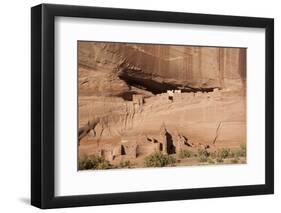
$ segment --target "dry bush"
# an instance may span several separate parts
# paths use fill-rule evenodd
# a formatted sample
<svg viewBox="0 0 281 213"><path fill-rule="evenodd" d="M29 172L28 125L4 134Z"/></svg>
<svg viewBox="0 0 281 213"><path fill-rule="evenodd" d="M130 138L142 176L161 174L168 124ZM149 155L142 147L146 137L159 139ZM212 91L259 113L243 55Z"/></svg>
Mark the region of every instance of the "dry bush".
<svg viewBox="0 0 281 213"><path fill-rule="evenodd" d="M199 162L207 162L210 155L210 152L206 151L208 150L202 149L198 149L198 158Z"/></svg>
<svg viewBox="0 0 281 213"><path fill-rule="evenodd" d="M169 165L173 165L176 161L175 160L172 156L168 155L164 155L164 154L160 152L156 152L146 157L144 162L146 167L164 167Z"/></svg>
<svg viewBox="0 0 281 213"><path fill-rule="evenodd" d="M119 163L119 167L122 168L131 168L131 162L128 160L124 161L122 161Z"/></svg>
<svg viewBox="0 0 281 213"><path fill-rule="evenodd" d="M109 163L110 162L106 160L102 157L93 155L85 159L79 160L79 170L83 170L98 169L109 169L114 167Z"/></svg>
<svg viewBox="0 0 281 213"><path fill-rule="evenodd" d="M193 153L191 151L187 150L180 150L178 154L178 157L182 159L187 158L189 158L193 156Z"/></svg>

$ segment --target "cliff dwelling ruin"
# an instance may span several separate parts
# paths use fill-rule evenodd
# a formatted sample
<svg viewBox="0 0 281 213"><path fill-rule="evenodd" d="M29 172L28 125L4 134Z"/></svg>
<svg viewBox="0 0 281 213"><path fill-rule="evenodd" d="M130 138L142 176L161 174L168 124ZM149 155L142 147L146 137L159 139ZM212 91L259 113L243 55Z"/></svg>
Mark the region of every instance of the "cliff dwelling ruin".
<svg viewBox="0 0 281 213"><path fill-rule="evenodd" d="M246 48L203 47L174 45L138 44L78 41L78 111L78 153L79 169L139 168L144 167L199 165L229 163L246 163L245 149L246 145ZM99 163L93 164L92 158L99 159ZM89 161L95 166L90 167Z"/></svg>

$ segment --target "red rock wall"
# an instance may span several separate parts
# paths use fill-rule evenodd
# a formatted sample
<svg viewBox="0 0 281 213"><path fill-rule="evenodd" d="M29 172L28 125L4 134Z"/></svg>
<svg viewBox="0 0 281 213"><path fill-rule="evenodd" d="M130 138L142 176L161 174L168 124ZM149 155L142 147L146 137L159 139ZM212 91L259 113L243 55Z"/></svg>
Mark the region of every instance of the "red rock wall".
<svg viewBox="0 0 281 213"><path fill-rule="evenodd" d="M165 79L174 79L183 84L187 84L194 87L227 87L232 86L234 80L236 86L245 86L246 72L246 49L240 48L227 48L205 47L180 46L166 45L129 44L121 43L84 42L83 42L78 42L79 60L79 64L94 68L101 65L103 66L116 67L125 62L129 66L140 69L144 73L151 75L152 77L159 76Z"/></svg>

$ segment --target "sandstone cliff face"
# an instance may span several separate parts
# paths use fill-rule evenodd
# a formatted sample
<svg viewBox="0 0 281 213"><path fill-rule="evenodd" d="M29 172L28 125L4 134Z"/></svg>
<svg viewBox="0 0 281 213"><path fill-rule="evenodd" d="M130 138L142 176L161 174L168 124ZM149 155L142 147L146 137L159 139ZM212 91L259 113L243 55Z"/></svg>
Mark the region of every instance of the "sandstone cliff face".
<svg viewBox="0 0 281 213"><path fill-rule="evenodd" d="M101 148L111 152L113 146L124 143L138 144L139 148L144 155L148 153L145 147L147 138L158 141L162 140L159 134L160 128L164 123L171 137L175 140L181 135L188 138L195 150L202 144L213 145L214 139L217 146L225 147L238 146L246 143L246 49L236 48L225 48L182 46L134 44L91 42L78 42L79 103L79 140L81 144L80 149L81 153L92 154ZM181 90L181 93L174 94L172 102L166 90Z"/></svg>
<svg viewBox="0 0 281 213"><path fill-rule="evenodd" d="M79 65L88 68L86 74L87 78L91 81L91 88L81 85L81 91L99 93L103 90L110 93L110 88L104 88L105 82L101 79L108 79L107 86L116 87L113 95L115 95L129 90L126 84L144 87L155 93L161 93L168 89L175 89L179 88L183 89L192 90L215 88L245 87L246 71L245 57L246 49L232 48L195 47L183 46L159 45L131 44L111 43L87 42L78 42L79 58ZM95 69L95 74L91 73ZM102 67L102 72L99 68Z"/></svg>

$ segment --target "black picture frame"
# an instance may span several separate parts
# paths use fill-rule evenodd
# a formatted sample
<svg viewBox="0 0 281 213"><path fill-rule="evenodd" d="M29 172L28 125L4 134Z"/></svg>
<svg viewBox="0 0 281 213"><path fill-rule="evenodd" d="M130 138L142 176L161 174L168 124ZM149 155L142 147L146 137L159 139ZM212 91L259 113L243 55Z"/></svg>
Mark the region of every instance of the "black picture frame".
<svg viewBox="0 0 281 213"><path fill-rule="evenodd" d="M165 201L176 200L206 198L216 198L220 197L270 194L274 193L274 19L264 18L202 14L172 12L108 8L96 7L74 6L46 4L42 4L31 8L31 204L37 207L45 209L50 208L70 207L113 204ZM211 188L185 189L120 193L102 194L63 196L57 197L54 195L55 183L54 159L55 109L54 61L55 57L54 36L54 21L57 16L69 17L92 18L154 22L209 25L247 27L254 28L264 28L266 33L265 63L266 116L265 123L265 184L257 185L235 186L215 187Z"/></svg>

